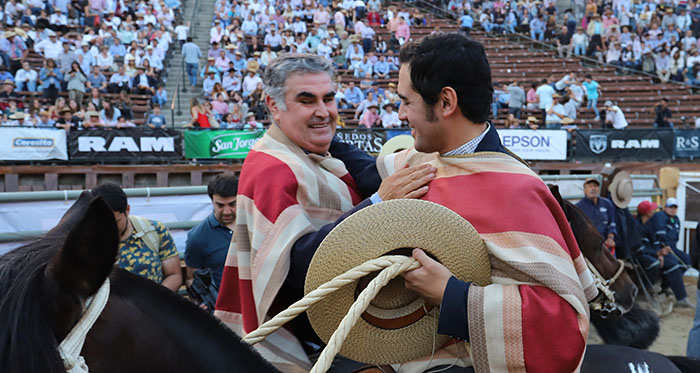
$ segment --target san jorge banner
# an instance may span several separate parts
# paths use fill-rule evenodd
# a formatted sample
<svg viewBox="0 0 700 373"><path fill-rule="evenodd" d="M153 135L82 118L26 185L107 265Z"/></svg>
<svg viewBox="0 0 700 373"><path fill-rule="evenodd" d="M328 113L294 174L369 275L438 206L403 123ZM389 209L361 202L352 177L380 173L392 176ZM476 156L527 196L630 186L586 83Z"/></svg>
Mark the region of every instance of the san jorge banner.
<svg viewBox="0 0 700 373"><path fill-rule="evenodd" d="M244 159L255 143L264 135L265 131L244 131L222 130L211 130L207 131L184 131L185 157L189 159Z"/></svg>

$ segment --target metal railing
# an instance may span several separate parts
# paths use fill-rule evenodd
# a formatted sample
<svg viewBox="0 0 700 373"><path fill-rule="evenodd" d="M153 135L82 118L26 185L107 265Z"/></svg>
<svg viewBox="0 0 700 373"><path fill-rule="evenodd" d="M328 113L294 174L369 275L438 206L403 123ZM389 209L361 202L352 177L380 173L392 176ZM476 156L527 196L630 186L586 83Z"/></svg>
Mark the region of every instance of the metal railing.
<svg viewBox="0 0 700 373"><path fill-rule="evenodd" d="M181 114L180 109L180 105L179 88L181 81L181 77L180 80L176 85L175 93L174 94L170 108L171 112L171 128L175 128L175 103L177 99L178 107L178 116Z"/></svg>
<svg viewBox="0 0 700 373"><path fill-rule="evenodd" d="M63 201L66 205L70 201L78 198L83 191L81 190L65 190L61 191L10 192L0 193L0 203L21 202L54 201ZM183 186L181 187L125 188L124 191L128 197L145 197L145 198L166 196L189 195L203 195L207 193L207 186ZM45 230L37 230L35 231L27 231L0 233L0 243L11 242L24 241L36 238L49 232ZM181 221L179 222L168 222L164 223L167 229L172 230L177 230L190 229L201 221Z"/></svg>
<svg viewBox="0 0 700 373"><path fill-rule="evenodd" d="M0 203L19 202L50 201L65 201L77 199L84 190L64 190L62 191L44 191L22 192L8 192L0 193ZM207 186L181 186L179 187L163 187L125 188L124 191L128 197L146 197L146 198L163 196L207 194Z"/></svg>
<svg viewBox="0 0 700 373"><path fill-rule="evenodd" d="M655 197L663 195L663 190L659 187L658 178L656 175L648 174L631 174L630 176L633 181L652 181L654 186L653 188L634 188L633 197ZM598 174L577 174L573 175L538 175L545 183L550 182L554 183L564 181L578 181L582 182L589 178L594 177L600 182L602 181L602 176ZM566 195L562 195L562 198L569 200L577 200L583 198L585 194L581 193L582 194Z"/></svg>
<svg viewBox="0 0 700 373"><path fill-rule="evenodd" d="M47 230L38 230L36 231L28 231L5 233L0 233L0 243L15 242L27 241L33 239L37 238L47 233ZM164 222L163 225L169 230L188 230L192 228L202 221L183 221L181 222Z"/></svg>

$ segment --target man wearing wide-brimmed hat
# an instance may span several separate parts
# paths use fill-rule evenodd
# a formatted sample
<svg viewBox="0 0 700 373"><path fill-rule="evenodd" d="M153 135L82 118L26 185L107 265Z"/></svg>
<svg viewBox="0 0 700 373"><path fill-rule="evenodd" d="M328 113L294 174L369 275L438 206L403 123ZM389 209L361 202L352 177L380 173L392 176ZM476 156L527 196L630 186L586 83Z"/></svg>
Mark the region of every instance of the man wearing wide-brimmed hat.
<svg viewBox="0 0 700 373"><path fill-rule="evenodd" d="M490 68L482 45L460 34L433 34L401 48L398 93L403 101L399 110L399 118L408 122L415 140L414 148L377 158L377 167L381 177L387 177L410 165L431 164L437 168L436 178L429 184L430 190L422 199L443 205L470 222L486 243L491 267L491 285L478 284L453 276L448 267L434 260L422 250L415 249L413 255L423 267L403 274L407 288L419 294L429 303L441 307L436 332L454 338L451 343L441 344L434 353L400 365L402 371L423 371L431 367L449 369L472 366L477 371L537 371L568 372L577 370L584 354L588 330L589 311L588 304L598 293L562 210L546 186L535 173L503 147L494 126L487 121L493 93ZM467 353L460 340L469 341L471 348Z"/></svg>
<svg viewBox="0 0 700 373"><path fill-rule="evenodd" d="M266 101L273 124L247 155L240 174L237 202L237 218L233 241L228 253L215 313L224 323L240 334L250 333L266 320L302 297L306 273L314 253L329 231L346 216L371 204L370 191L361 190L347 170L358 164L374 166L374 160L356 148L333 141L338 115L331 62L320 56L307 54L283 54L269 65L264 74ZM304 372L311 366L303 347L313 350L322 344L306 318L291 323L291 329L280 329L255 347L282 372ZM379 189L371 199L415 198L428 191L424 184L433 177L434 168L424 165L405 169L382 182L374 172ZM332 155L338 152L344 153L349 168ZM363 174L355 167L355 174Z"/></svg>
<svg viewBox="0 0 700 373"><path fill-rule="evenodd" d="M617 258L626 259L630 257L636 249L634 246L638 245L639 241L636 230L634 226L634 219L628 207L633 197L634 189L633 181L629 173L619 168L612 170L612 173L607 172L610 170L603 170L603 183L600 188L600 196L609 198L615 207L614 213L616 233L614 237L614 253Z"/></svg>
<svg viewBox="0 0 700 373"><path fill-rule="evenodd" d="M401 121L398 116L398 114L395 110L395 105L391 103L387 103L383 106L384 112L380 115L381 123L384 128L397 128L401 126Z"/></svg>

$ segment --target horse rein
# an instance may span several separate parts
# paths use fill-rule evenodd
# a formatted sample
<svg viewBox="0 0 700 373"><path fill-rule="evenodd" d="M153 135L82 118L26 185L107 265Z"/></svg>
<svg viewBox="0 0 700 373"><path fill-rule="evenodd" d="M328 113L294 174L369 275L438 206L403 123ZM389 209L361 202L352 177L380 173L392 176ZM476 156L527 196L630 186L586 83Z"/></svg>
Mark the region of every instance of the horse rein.
<svg viewBox="0 0 700 373"><path fill-rule="evenodd" d="M71 330L59 345L58 350L60 354L66 373L89 373L88 367L84 359L80 354L88 333L103 310L109 297L110 289L109 279L107 278L95 295L89 298L86 302L87 308L76 325Z"/></svg>
<svg viewBox="0 0 700 373"><path fill-rule="evenodd" d="M623 261L619 259L617 259L619 266L614 275L609 279L605 279L590 261L584 257L589 270L593 273L595 285L599 292L598 296L589 303L589 305L593 311L599 312L603 318L608 317L616 308L616 302L614 293L611 289L611 287L624 271L625 265Z"/></svg>

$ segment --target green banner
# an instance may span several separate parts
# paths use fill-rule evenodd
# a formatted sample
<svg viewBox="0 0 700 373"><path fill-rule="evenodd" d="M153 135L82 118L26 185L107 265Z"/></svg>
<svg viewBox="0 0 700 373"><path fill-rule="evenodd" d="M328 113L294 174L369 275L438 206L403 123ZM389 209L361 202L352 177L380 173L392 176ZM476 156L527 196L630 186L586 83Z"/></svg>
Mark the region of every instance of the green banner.
<svg viewBox="0 0 700 373"><path fill-rule="evenodd" d="M218 159L233 158L242 159L246 157L249 151L258 140L264 135L265 131L262 130L256 131L212 130L214 131L185 131L184 135L185 145L185 157L189 159Z"/></svg>

